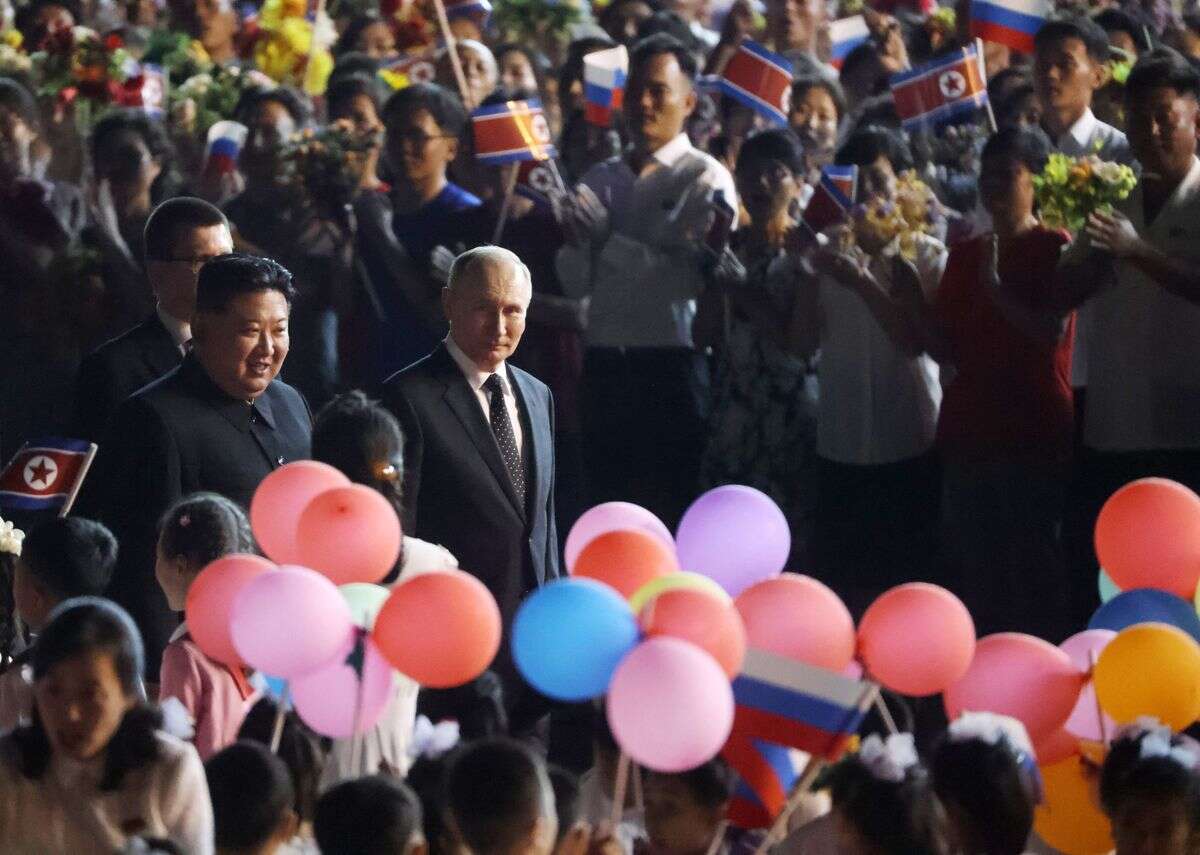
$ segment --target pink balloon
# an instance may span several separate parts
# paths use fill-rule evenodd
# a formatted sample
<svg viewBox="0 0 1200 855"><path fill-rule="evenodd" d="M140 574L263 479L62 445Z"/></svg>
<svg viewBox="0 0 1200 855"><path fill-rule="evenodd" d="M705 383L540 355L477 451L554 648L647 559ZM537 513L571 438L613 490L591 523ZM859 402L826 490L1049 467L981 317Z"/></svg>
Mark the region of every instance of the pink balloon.
<svg viewBox="0 0 1200 855"><path fill-rule="evenodd" d="M608 720L617 743L635 762L653 770L670 773L688 770L708 761L722 749L732 729L734 704L730 682L715 659L690 643L671 637L657 637L641 643L619 665L611 682L607 699Z"/></svg>
<svg viewBox="0 0 1200 855"><path fill-rule="evenodd" d="M347 738L370 729L380 720L393 694L393 672L372 641L365 638L361 682L347 659L356 645L351 637L330 662L319 670L295 679L291 684L291 696L300 718L318 733L333 738ZM355 729L355 704L359 704L357 729Z"/></svg>
<svg viewBox="0 0 1200 855"><path fill-rule="evenodd" d="M1085 684L1078 701L1063 729L1076 737L1096 741L1114 737L1118 724L1105 713L1102 720L1093 682L1090 677ZM1067 653L1076 667L1085 672L1089 672L1103 649L1116 635L1114 631L1098 629L1084 631L1070 637L1060 645L1060 649Z"/></svg>
<svg viewBox="0 0 1200 855"><path fill-rule="evenodd" d="M205 654L217 661L232 667L242 667L244 663L234 647L230 632L231 613L236 597L249 582L261 574L275 570L275 565L265 559L252 555L231 554L211 562L196 577L188 589L185 604L185 616L190 636Z"/></svg>
<svg viewBox="0 0 1200 855"><path fill-rule="evenodd" d="M1045 766L1064 761L1080 753L1079 739L1064 729L1060 729L1033 745L1038 765Z"/></svg>
<svg viewBox="0 0 1200 855"><path fill-rule="evenodd" d="M325 490L350 484L350 480L336 468L316 461L297 461L286 465L268 474L260 483L251 501L249 517L255 538L265 554L280 564L300 564L295 542L300 515L310 501Z"/></svg>
<svg viewBox="0 0 1200 855"><path fill-rule="evenodd" d="M843 671L853 658L855 650L855 631L852 617L840 598L827 586L811 577L785 572L778 577L754 585L741 593L734 602L745 623L748 649L762 649L796 660L837 672Z"/></svg>
<svg viewBox="0 0 1200 855"><path fill-rule="evenodd" d="M957 597L945 589L931 584L916 582L901 585L886 592L874 601L862 618L858 631L859 654L868 672L889 689L909 696L926 696L939 693L966 673L974 654L976 638L974 623L967 609Z"/></svg>
<svg viewBox="0 0 1200 855"><path fill-rule="evenodd" d="M327 576L337 585L356 583L378 583L392 570L399 556L402 536L400 522L392 505L376 490L360 483L326 490L311 500L300 515L295 541L299 562Z"/></svg>
<svg viewBox="0 0 1200 855"><path fill-rule="evenodd" d="M235 599L231 616L231 635L238 654L250 666L271 675L289 680L315 671L327 664L342 650L355 629L349 607L335 585L323 575L304 567L285 565L276 572L262 574L250 581Z"/></svg>
<svg viewBox="0 0 1200 855"><path fill-rule="evenodd" d="M756 583L779 576L787 563L791 546L790 530L786 517L773 500L759 490L742 485L725 485L706 492L694 501L684 514L677 531L676 543L680 567L684 570L699 573L715 580L734 598Z"/></svg>
<svg viewBox="0 0 1200 855"><path fill-rule="evenodd" d="M1086 677L1072 662L1065 652L1038 638L1020 633L999 633L979 640L973 660L965 675L946 690L944 698L946 710L950 721L967 711L983 711L1009 715L1023 722L1034 745L1061 730L1078 700Z"/></svg>
<svg viewBox="0 0 1200 855"><path fill-rule="evenodd" d="M575 562L580 552L597 536L616 530L635 530L649 533L661 541L674 552L675 542L668 528L651 512L635 504L615 501L598 505L583 513L572 527L565 542L564 554L567 570L573 573Z"/></svg>

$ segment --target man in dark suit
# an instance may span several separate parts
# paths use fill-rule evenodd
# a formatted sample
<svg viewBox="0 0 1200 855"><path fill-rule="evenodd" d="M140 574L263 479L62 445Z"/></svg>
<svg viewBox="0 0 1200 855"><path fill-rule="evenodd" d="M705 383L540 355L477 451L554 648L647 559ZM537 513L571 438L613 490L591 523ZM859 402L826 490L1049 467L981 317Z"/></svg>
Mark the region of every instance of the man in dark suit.
<svg viewBox="0 0 1200 855"><path fill-rule="evenodd" d="M398 416L405 433L405 530L450 549L464 567L481 579L495 596L503 617L506 634L518 605L526 594L560 575L554 508L554 433L552 396L545 384L507 362L521 339L532 291L529 271L516 254L488 245L468 251L456 258L441 297L451 333L430 355L384 381L383 401ZM515 678L505 642L496 668L504 679L510 710L519 705L523 689ZM520 714L514 714L514 727L520 728Z"/></svg>
<svg viewBox="0 0 1200 855"><path fill-rule="evenodd" d="M178 367L119 406L100 449L94 475L81 500L87 514L105 521L119 538L120 553L109 594L132 614L145 638L148 675L156 683L159 658L179 619L170 611L155 579L157 520L177 499L197 491L213 491L247 506L260 481L276 467L309 456L311 416L299 392L275 379L289 350L288 321L293 293L290 273L275 261L237 253L219 256L201 267L192 326L194 350Z"/></svg>
<svg viewBox="0 0 1200 855"><path fill-rule="evenodd" d="M218 208L198 198L177 197L160 204L151 214L144 231L147 277L157 299L156 311L138 325L105 344L84 359L77 378L75 419L76 435L98 442L118 405L135 392L168 373L181 363L191 340L191 319L195 304L198 272L207 260L232 251L233 245L228 222Z"/></svg>

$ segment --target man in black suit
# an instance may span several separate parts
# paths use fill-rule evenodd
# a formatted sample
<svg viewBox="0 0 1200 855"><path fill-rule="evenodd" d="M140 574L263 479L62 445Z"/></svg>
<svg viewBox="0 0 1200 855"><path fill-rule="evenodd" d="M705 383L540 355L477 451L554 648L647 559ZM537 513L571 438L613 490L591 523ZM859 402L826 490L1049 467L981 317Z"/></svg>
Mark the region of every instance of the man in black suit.
<svg viewBox="0 0 1200 855"><path fill-rule="evenodd" d="M119 406L99 451L95 472L81 500L86 514L105 521L119 538L120 553L109 594L132 614L145 638L148 675L156 682L160 654L178 624L155 580L157 521L176 500L197 491L213 491L247 506L260 481L276 467L310 455L311 415L299 392L275 379L289 350L288 321L294 291L288 270L268 259L236 253L219 256L201 267L192 326L194 349L181 365Z"/></svg>
<svg viewBox="0 0 1200 855"><path fill-rule="evenodd" d="M465 252L454 261L441 301L451 329L447 338L428 356L384 381L383 400L399 419L405 433L405 531L449 548L464 567L484 581L499 603L506 631L523 596L560 574L554 507L554 444L553 401L548 386L507 362L521 339L532 291L529 271L514 253L490 245ZM505 642L496 668L504 679L510 709L519 705L523 690L511 666Z"/></svg>
<svg viewBox="0 0 1200 855"><path fill-rule="evenodd" d="M119 403L179 365L191 341L191 319L195 304L198 272L205 261L233 250L228 221L218 208L198 198L178 197L162 203L151 214L144 231L147 277L157 299L156 311L138 325L98 348L81 362L76 387L75 432L79 436L98 442Z"/></svg>

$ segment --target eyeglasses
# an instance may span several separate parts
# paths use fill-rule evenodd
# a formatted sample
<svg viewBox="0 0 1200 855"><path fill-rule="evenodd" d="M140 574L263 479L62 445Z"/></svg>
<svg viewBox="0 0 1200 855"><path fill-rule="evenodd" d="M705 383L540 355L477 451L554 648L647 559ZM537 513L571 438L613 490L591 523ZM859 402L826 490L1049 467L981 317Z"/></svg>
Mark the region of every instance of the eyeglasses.
<svg viewBox="0 0 1200 855"><path fill-rule="evenodd" d="M403 144L409 144L416 148L422 148L435 139L454 139L456 135L445 134L431 135L419 130L401 131L387 133L389 137Z"/></svg>

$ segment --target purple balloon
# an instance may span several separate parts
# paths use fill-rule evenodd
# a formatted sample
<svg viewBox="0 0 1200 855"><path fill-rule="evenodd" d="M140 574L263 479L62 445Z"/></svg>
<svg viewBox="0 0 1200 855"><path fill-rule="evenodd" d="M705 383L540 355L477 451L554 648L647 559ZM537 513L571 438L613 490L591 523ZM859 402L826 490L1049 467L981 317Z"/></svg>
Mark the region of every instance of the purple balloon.
<svg viewBox="0 0 1200 855"><path fill-rule="evenodd" d="M295 679L291 685L291 695L297 712L302 720L318 733L333 738L347 738L370 729L379 721L393 695L393 671L371 639L365 639L361 682L348 660L355 644L352 638L331 662L319 670ZM355 703L359 704L357 726L355 720Z"/></svg>
<svg viewBox="0 0 1200 855"><path fill-rule="evenodd" d="M775 502L762 492L748 486L726 485L708 491L695 500L682 517L676 536L677 552L681 569L710 577L717 582L733 597L754 584L777 576L784 570L791 548L791 537L787 520Z"/></svg>
<svg viewBox="0 0 1200 855"><path fill-rule="evenodd" d="M614 501L598 505L583 513L572 527L567 537L564 550L567 570L572 570L579 554L595 538L610 531L621 530L633 530L647 532L660 540L674 551L675 543L668 528L653 513L638 505L626 502Z"/></svg>

